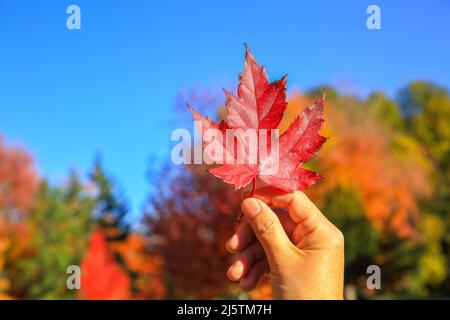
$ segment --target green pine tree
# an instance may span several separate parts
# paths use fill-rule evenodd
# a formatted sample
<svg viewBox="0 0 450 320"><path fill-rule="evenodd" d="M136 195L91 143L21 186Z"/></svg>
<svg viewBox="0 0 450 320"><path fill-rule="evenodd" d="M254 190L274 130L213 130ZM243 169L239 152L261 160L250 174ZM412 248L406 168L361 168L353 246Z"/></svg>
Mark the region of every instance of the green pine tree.
<svg viewBox="0 0 450 320"><path fill-rule="evenodd" d="M124 239L129 232L129 223L127 222L128 214L128 207L127 203L115 182L107 174L104 168L100 157L97 157L89 176L91 182L95 188L95 215L96 220L104 230L105 234L107 237L108 241L119 241Z"/></svg>
<svg viewBox="0 0 450 320"><path fill-rule="evenodd" d="M76 290L68 290L66 283L68 275L66 273L67 267L71 265L79 265L86 249L92 223L92 211L94 203L93 199L84 191L84 187L76 173L72 172L65 188L56 188L51 186L45 181L41 183L37 193L34 206L31 211L27 222L30 227L32 238L30 246L33 253L29 259L20 261L19 266L20 275L16 280L20 283L15 284L25 292L25 298L32 299L71 299L76 297Z"/></svg>

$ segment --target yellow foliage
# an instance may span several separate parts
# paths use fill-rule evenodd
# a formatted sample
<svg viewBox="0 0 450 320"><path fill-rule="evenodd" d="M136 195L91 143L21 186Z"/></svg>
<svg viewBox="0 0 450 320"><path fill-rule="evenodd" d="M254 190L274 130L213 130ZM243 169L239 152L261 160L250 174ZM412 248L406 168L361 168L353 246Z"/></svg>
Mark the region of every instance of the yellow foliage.
<svg viewBox="0 0 450 320"><path fill-rule="evenodd" d="M2 231L0 230L0 300L10 299L11 298L4 293L5 292L9 289L10 285L10 284L9 280L3 277L2 278L2 273L4 266L5 261L4 256L5 251L8 249L9 245L9 240L2 234L1 233Z"/></svg>
<svg viewBox="0 0 450 320"><path fill-rule="evenodd" d="M418 270L418 276L424 283L435 284L439 284L446 276L446 259L441 246L440 242L445 232L445 226L439 217L429 214L424 214L421 218L420 228L422 237L425 243L426 249L426 253L420 258Z"/></svg>

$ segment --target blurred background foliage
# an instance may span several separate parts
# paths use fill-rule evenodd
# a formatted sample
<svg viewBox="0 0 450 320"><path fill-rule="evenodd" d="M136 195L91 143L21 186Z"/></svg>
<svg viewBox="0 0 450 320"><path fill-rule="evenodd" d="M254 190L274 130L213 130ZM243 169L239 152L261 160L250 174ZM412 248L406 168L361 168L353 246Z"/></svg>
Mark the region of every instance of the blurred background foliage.
<svg viewBox="0 0 450 320"><path fill-rule="evenodd" d="M151 193L139 222L129 222L127 202L116 181L106 172L99 157L94 161L91 172L83 175L74 171L69 173L64 185L53 186L38 174L28 150L9 146L0 138L0 299L151 299L174 298L245 298L266 299L271 297L270 288L265 280L251 293L242 292L226 278L226 269L233 257L225 251L225 241L232 234L240 203L240 193L206 173L205 166L174 166L169 161L164 168L148 174L150 184L158 191ZM321 182L306 192L330 220L342 230L346 239L346 298L370 299L405 298L450 298L450 169L450 95L447 89L433 83L417 81L403 87L393 99L377 91L364 99L341 94L329 86L322 86L303 93L296 92L290 96L288 109L279 129L283 132L300 112L325 90L327 94L324 135L330 137L318 157L308 165L326 177ZM217 110L217 118L223 117L223 109L212 91L192 94L180 100L203 101L202 109ZM380 265L383 284L381 290L368 290L366 268L373 264ZM80 265L82 271L81 290L68 290L66 268L70 265ZM187 116L181 121L191 121L183 106L176 106L176 113Z"/></svg>

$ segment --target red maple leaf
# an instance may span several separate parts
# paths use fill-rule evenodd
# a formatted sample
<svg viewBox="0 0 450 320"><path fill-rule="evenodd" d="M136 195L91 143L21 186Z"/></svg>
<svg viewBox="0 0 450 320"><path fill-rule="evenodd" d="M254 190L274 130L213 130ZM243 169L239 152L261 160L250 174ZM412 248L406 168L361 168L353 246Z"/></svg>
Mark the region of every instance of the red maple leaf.
<svg viewBox="0 0 450 320"><path fill-rule="evenodd" d="M324 95L302 112L285 132L278 138L278 148L276 156L267 152L262 152L262 147L268 150L275 145L267 130L277 129L287 107L286 96L286 76L275 82L269 83L264 67L260 67L246 45L246 54L243 73L239 75L239 84L236 96L225 90L227 115L226 120L218 124L207 117L202 116L188 104L188 107L192 113L202 135L204 151L213 163L220 165L207 171L226 182L235 186L236 190L246 186L252 181L254 189L257 177L268 184L288 192L305 189L321 179L321 175L301 167L304 163L314 157L326 139L318 133L324 121L323 114ZM255 130L256 141L251 141L246 144L248 136L243 135L243 130ZM240 161L238 156L239 152L244 155L246 160L252 156L251 149L256 145L255 161ZM235 134L231 140L227 136L230 131ZM258 135L266 129L266 136Z"/></svg>

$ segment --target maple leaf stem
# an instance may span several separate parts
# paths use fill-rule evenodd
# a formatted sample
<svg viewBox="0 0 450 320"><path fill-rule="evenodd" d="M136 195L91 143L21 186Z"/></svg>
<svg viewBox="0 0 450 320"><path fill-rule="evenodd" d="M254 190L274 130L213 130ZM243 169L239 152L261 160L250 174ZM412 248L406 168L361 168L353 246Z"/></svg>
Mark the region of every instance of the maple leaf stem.
<svg viewBox="0 0 450 320"><path fill-rule="evenodd" d="M252 190L250 196L251 198L254 194L256 189L256 178L257 177L253 178Z"/></svg>

